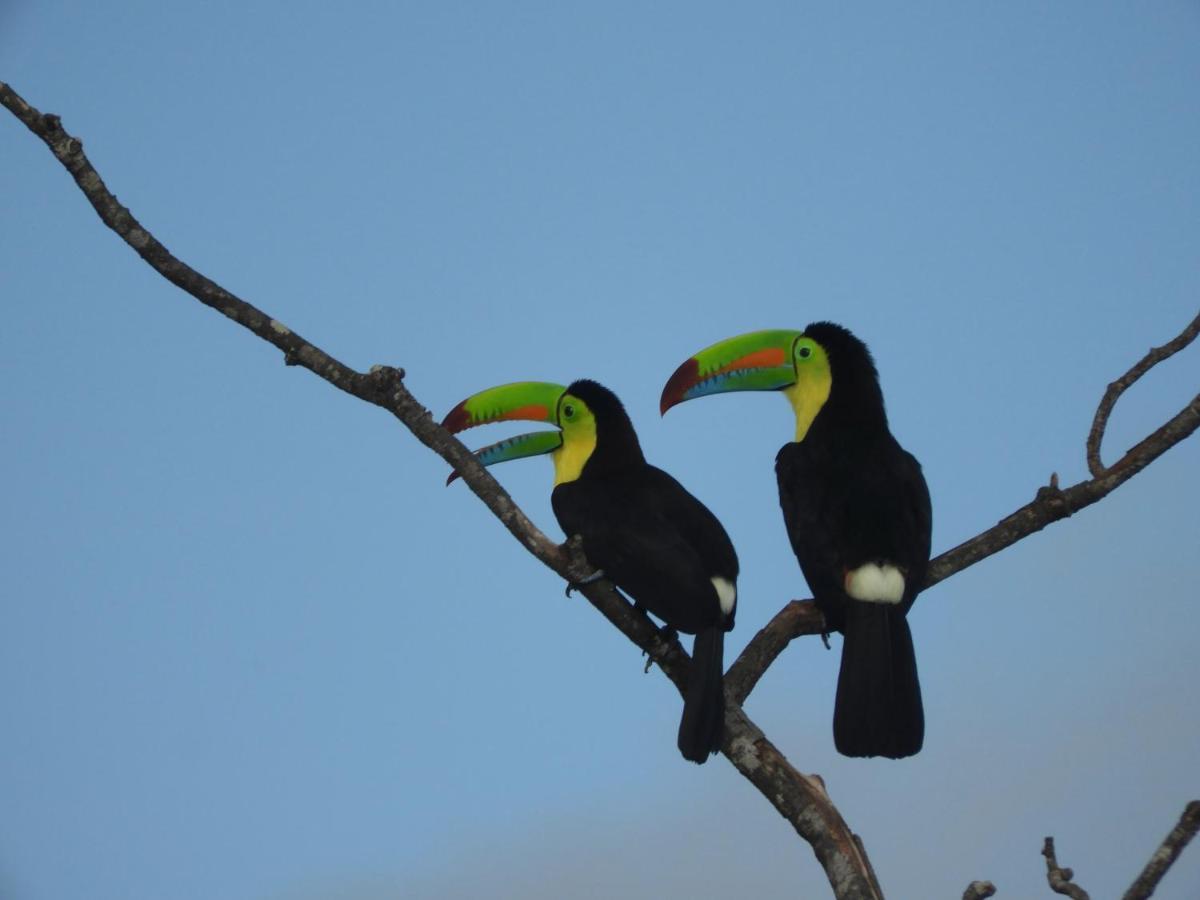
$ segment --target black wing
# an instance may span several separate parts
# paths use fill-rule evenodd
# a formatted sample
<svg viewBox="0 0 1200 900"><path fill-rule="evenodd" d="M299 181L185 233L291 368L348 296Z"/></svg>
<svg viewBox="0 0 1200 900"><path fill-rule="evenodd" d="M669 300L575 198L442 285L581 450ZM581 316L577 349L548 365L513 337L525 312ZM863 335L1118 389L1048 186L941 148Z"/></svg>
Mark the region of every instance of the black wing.
<svg viewBox="0 0 1200 900"><path fill-rule="evenodd" d="M930 552L931 508L928 491L919 463L891 438L852 452L847 447L815 446L793 443L785 445L777 456L776 468L781 507L792 546L815 598L834 628L841 628L841 612L835 607L843 597L844 572L869 562L890 562L906 571L905 610L911 605L924 579Z"/></svg>
<svg viewBox="0 0 1200 900"><path fill-rule="evenodd" d="M631 597L665 622L688 634L723 620L712 577L722 577L733 583L737 574L737 557L724 529L709 510L666 473L649 465L598 479L583 479L558 486L552 494L553 509L566 535L581 535L586 557Z"/></svg>
<svg viewBox="0 0 1200 900"><path fill-rule="evenodd" d="M897 474L903 487L902 508L902 520L906 539L903 551L908 565L909 573L906 581L905 608L909 608L924 585L931 551L932 513L930 493L920 465L912 454L900 449L900 456L897 462Z"/></svg>

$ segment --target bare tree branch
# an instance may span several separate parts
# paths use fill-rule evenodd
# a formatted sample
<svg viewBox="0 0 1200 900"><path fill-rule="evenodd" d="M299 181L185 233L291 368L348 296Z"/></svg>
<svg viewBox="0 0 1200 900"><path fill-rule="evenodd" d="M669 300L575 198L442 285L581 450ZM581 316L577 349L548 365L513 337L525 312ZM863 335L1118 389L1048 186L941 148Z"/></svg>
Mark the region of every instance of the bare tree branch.
<svg viewBox="0 0 1200 900"><path fill-rule="evenodd" d="M104 223L114 231L156 271L177 286L282 351L287 364L304 367L341 390L393 413L425 444L451 464L508 529L536 557L560 574L565 574L566 561L558 547L531 522L463 444L439 426L428 411L403 386L404 370L376 366L366 375L353 370L274 319L177 259L114 197L84 154L81 141L63 130L58 116L40 114L6 84L0 81L0 104L12 111L33 133L42 139L75 180Z"/></svg>
<svg viewBox="0 0 1200 900"><path fill-rule="evenodd" d="M178 260L117 201L84 154L81 141L66 132L57 116L39 113L5 83L0 81L0 102L48 146L71 175L105 224L114 231L156 271L201 302L223 314L282 351L288 364L302 366L345 392L392 412L420 441L444 458L526 549L569 582L578 583L590 572L581 557L554 543L532 523L466 447L435 421L403 385L403 370L381 365L364 374L349 368L282 324ZM736 704L726 702L726 740L722 751L740 772L757 787L812 848L838 898L850 900L881 900L883 895L861 845L827 795L819 779L799 773ZM657 663L680 691L686 685L689 659L676 640L665 644L656 628L643 613L634 609L605 579L579 588L597 609Z"/></svg>
<svg viewBox="0 0 1200 900"><path fill-rule="evenodd" d="M1145 900L1151 896L1167 871L1200 828L1200 801L1192 801L1187 806L1178 823L1167 836L1128 891L1123 896L1122 900Z"/></svg>
<svg viewBox="0 0 1200 900"><path fill-rule="evenodd" d="M1099 477L1084 481L1065 489L1058 488L1053 479L1050 486L1040 488L1034 500L1003 519L990 529L931 560L926 588L973 564L1010 546L1017 541L1102 499L1169 449L1196 431L1200 424L1200 394L1182 410L1133 448L1116 464Z"/></svg>
<svg viewBox="0 0 1200 900"><path fill-rule="evenodd" d="M1068 896L1076 900L1090 900L1089 894L1077 885L1072 882L1075 873L1069 868L1060 868L1056 858L1053 836L1044 838L1042 854L1046 859L1048 883L1054 892Z"/></svg>
<svg viewBox="0 0 1200 900"><path fill-rule="evenodd" d="M730 667L725 679L725 687L728 698L736 704L742 705L766 670L783 651L792 640L802 635L819 635L828 631L823 615L812 600L799 601L793 600L787 604L755 635Z"/></svg>
<svg viewBox="0 0 1200 900"><path fill-rule="evenodd" d="M997 890L993 883L989 881L975 881L970 884L964 892L962 900L984 900L995 895Z"/></svg>
<svg viewBox="0 0 1200 900"><path fill-rule="evenodd" d="M1132 448L1113 466L1106 469L1099 462L1099 449L1110 412L1118 396L1130 385L1153 367L1192 342L1200 332L1200 314L1179 335L1163 346L1152 350L1136 365L1109 387L1101 401L1086 442L1086 452L1092 477L1064 490L1058 487L1057 476L1052 476L1048 487L1040 488L1034 500L1000 521L996 526L931 560L925 587L929 587L970 565L1007 547L1025 537L1100 500L1200 427L1200 393L1163 425Z"/></svg>
<svg viewBox="0 0 1200 900"><path fill-rule="evenodd" d="M1102 476L1109 470L1103 466L1100 455L1101 445L1110 414L1121 394L1153 367L1181 350L1193 341L1200 333L1200 313L1177 337L1163 345L1152 349L1141 360L1115 381L1109 384L1096 412L1087 440L1086 453L1089 470L1096 479Z"/></svg>

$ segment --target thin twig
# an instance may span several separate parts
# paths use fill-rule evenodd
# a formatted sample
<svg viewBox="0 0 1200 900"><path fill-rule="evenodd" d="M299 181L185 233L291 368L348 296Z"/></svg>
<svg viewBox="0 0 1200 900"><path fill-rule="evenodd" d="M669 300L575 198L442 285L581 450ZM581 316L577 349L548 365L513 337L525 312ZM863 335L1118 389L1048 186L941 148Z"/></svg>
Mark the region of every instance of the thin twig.
<svg viewBox="0 0 1200 900"><path fill-rule="evenodd" d="M1124 894L1122 900L1145 900L1151 896L1165 874L1200 828L1200 801L1191 801L1186 807L1178 823L1167 836L1128 891Z"/></svg>
<svg viewBox="0 0 1200 900"><path fill-rule="evenodd" d="M1053 837L1048 836L1044 840L1042 854L1046 859L1048 883L1054 892L1071 897L1075 900L1090 900L1089 894L1073 882L1074 872L1069 868L1059 867L1056 857Z"/></svg>
<svg viewBox="0 0 1200 900"><path fill-rule="evenodd" d="M1108 420L1118 398L1134 383L1153 367L1178 352L1192 342L1200 333L1200 313L1180 334L1166 344L1152 349L1122 376L1108 385L1096 412L1086 443L1086 457L1089 470L1095 478L1101 477L1108 471L1102 464L1100 450Z"/></svg>

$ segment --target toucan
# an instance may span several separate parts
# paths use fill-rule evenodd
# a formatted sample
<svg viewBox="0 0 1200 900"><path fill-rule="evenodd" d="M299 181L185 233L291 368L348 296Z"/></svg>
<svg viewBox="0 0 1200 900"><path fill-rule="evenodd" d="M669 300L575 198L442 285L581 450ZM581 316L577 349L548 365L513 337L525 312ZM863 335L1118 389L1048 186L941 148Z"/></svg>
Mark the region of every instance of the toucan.
<svg viewBox="0 0 1200 900"><path fill-rule="evenodd" d="M474 394L454 407L441 424L453 433L490 422L515 419L550 422L559 428L511 437L475 452L484 466L549 452L554 464L553 511L566 536L580 535L585 558L641 607L658 617L671 629L696 635L677 745L684 758L699 764L721 748L724 733L723 634L733 628L736 609L736 580L740 566L732 542L715 515L668 473L646 462L630 418L616 394L592 380L578 380L567 386L543 382L522 382L499 386Z"/></svg>
<svg viewBox="0 0 1200 900"><path fill-rule="evenodd" d="M761 330L720 341L686 360L668 380L661 395L661 412L689 399L731 391L782 391L795 411L795 438L777 452L776 469L780 503L792 548L828 628L844 635L833 722L835 746L845 756L902 758L918 753L924 741L924 716L916 662L907 614L924 583L930 553L931 499L919 462L891 435L876 367L867 346L845 327L821 321L802 330Z"/></svg>

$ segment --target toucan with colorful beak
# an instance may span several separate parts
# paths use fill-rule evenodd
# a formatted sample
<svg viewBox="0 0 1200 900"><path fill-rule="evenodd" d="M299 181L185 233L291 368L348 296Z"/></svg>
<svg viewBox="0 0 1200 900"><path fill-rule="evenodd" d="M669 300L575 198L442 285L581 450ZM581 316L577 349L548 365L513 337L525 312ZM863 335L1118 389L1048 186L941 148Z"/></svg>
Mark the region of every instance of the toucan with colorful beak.
<svg viewBox="0 0 1200 900"><path fill-rule="evenodd" d="M890 433L876 367L867 346L843 326L821 321L804 329L758 331L721 341L686 360L668 380L661 397L661 412L689 399L733 391L782 391L795 411L795 439L782 447L775 460L780 502L793 551L829 628L845 636L833 716L836 749L846 756L903 758L917 753L923 745L924 716L912 639L906 616L925 580L930 551L932 505L919 463Z"/></svg>
<svg viewBox="0 0 1200 900"><path fill-rule="evenodd" d="M646 462L632 423L618 397L595 381L579 380L568 386L541 382L524 382L498 386L473 395L453 408L442 423L451 433L503 419L549 422L559 429L515 436L475 451L484 465L549 453L554 463L553 511L567 536L580 535L587 560L642 607L676 630L696 635L677 747L686 759L700 764L721 747L724 732L723 635L734 626L738 562L734 547L718 519L670 475Z"/></svg>

